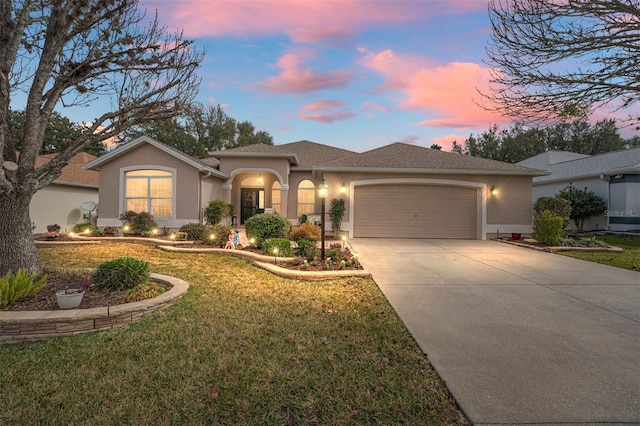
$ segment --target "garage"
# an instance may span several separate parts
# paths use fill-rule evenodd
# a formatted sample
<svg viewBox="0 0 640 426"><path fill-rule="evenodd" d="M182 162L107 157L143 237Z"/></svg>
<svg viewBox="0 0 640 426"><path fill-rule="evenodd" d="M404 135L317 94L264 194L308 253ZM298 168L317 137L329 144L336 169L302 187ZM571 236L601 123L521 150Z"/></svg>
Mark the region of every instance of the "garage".
<svg viewBox="0 0 640 426"><path fill-rule="evenodd" d="M477 239L478 213L478 197L476 188L454 186L438 185L387 184L359 186L354 187L353 228L353 237L426 238L444 238Z"/></svg>

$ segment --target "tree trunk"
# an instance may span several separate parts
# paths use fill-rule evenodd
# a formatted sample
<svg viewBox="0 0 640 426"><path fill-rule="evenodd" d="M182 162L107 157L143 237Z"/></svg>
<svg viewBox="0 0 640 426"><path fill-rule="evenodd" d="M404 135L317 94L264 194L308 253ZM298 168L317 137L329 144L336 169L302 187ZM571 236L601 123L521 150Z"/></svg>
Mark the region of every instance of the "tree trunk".
<svg viewBox="0 0 640 426"><path fill-rule="evenodd" d="M21 267L31 273L38 273L42 271L38 254L32 234L32 226L29 214L29 207L33 194L27 190L26 192L16 191L0 192L0 276L4 276L9 271L14 271Z"/></svg>

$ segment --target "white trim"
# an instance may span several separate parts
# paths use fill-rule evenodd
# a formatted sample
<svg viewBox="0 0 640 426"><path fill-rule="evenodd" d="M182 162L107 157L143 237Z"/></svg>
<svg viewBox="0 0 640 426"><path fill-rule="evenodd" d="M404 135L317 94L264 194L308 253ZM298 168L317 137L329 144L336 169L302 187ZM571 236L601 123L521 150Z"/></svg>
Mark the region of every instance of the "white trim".
<svg viewBox="0 0 640 426"><path fill-rule="evenodd" d="M356 186L386 185L399 184L411 184L432 185L451 186L473 188L477 189L477 233L476 238L479 240L486 240L487 228L487 185L484 183L446 179L418 178L391 178L387 179L375 179L356 181L351 181L349 191L349 221L346 227L349 234L349 238L353 238L354 210L355 201L354 198Z"/></svg>
<svg viewBox="0 0 640 426"><path fill-rule="evenodd" d="M282 186L286 185L288 187L288 183L286 184L284 182L284 178L277 170L269 168L237 168L230 172L230 177L228 182L231 182L235 177L237 175L241 173L253 172L254 173L271 173L275 175L278 179L281 185Z"/></svg>
<svg viewBox="0 0 640 426"><path fill-rule="evenodd" d="M125 189L126 173L130 171L147 170L158 170L170 172L172 173L172 217L167 219L166 218L154 219L157 223L158 220L174 220L176 216L177 200L177 169L164 166L152 165L137 165L135 166L127 166L119 169L120 176L119 189L119 210L118 215L125 211L125 198L126 200Z"/></svg>

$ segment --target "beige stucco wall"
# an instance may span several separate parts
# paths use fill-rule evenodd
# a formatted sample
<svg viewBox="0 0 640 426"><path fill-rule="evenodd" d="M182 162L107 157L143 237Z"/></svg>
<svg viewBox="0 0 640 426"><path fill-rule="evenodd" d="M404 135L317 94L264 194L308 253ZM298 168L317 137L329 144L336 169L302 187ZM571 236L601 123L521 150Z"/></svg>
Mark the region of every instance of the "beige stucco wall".
<svg viewBox="0 0 640 426"><path fill-rule="evenodd" d="M123 155L101 166L100 171L100 185L101 213L98 222L98 226L120 226L119 215L125 209L123 195L121 191L122 179L125 170L140 169L152 169L158 166L175 170L175 192L174 196L176 200L173 219L155 219L160 227L176 228L186 223L201 221L200 210L201 204L206 204L209 200L204 200L205 196L200 197L201 177L205 176L192 166L167 153L147 144L142 144ZM216 188L217 180L221 186L220 180L216 178L208 178L208 182L205 188L208 196L219 198L220 190Z"/></svg>
<svg viewBox="0 0 640 426"><path fill-rule="evenodd" d="M428 180L429 184L440 184L449 185L458 183L464 186L464 182L469 182L482 187L478 187L479 209L484 210L485 218L484 222L479 224L483 234L483 238L492 238L498 230L502 234L514 232L529 233L531 229L531 205L532 177L523 176L442 174L444 175L388 173L383 174L367 173L336 173L332 172L324 174L325 181L329 187L326 208L328 209L331 198L343 198L347 209L343 223L343 229L351 229L352 225L349 221L350 211L353 200L351 192L354 184L364 181L375 180L404 180L411 181L417 179ZM341 194L340 190L344 183L347 192ZM495 195L489 191L493 185L496 189Z"/></svg>
<svg viewBox="0 0 640 426"><path fill-rule="evenodd" d="M253 172L265 174L269 173L277 177L281 184L287 184L289 176L289 159L277 159L244 157L240 158L223 158L220 159L220 165L219 170L224 173L231 175L232 178L241 173Z"/></svg>
<svg viewBox="0 0 640 426"><path fill-rule="evenodd" d="M83 215L87 212L81 209L80 205L84 202L89 201L98 202L98 189L89 187L66 185L53 183L36 192L32 199L29 211L31 220L35 225L34 233L42 233L47 231L46 225L58 224L61 228L61 232L70 232L75 224L84 222ZM92 214L94 222L97 212L95 210Z"/></svg>

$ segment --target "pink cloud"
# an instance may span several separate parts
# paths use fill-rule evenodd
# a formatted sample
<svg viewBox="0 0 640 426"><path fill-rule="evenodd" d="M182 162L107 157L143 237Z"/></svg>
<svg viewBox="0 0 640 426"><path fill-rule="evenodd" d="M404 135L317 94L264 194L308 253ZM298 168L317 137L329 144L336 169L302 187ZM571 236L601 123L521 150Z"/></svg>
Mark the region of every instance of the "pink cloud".
<svg viewBox="0 0 640 426"><path fill-rule="evenodd" d="M468 136L463 136L452 134L443 136L430 138L432 142L442 146L442 151L451 151L453 146L453 142L456 141L460 145L464 145L464 141L466 140Z"/></svg>
<svg viewBox="0 0 640 426"><path fill-rule="evenodd" d="M362 108L363 110L372 111L377 111L385 113L389 112L389 108L383 106L371 101L370 101L363 103Z"/></svg>
<svg viewBox="0 0 640 426"><path fill-rule="evenodd" d="M392 50L386 50L376 53L371 52L364 48L359 48L362 54L361 63L365 68L376 71L385 78L377 91L398 93L400 97L398 104L399 108L418 110L426 113L432 118L418 123L418 125L441 126L453 126L461 129L485 127L490 123L508 123L508 119L499 116L482 108L475 103L480 101L478 90L489 92L489 69L478 64L457 62L439 64L429 58L397 54Z"/></svg>
<svg viewBox="0 0 640 426"><path fill-rule="evenodd" d="M339 101L331 100L322 100L304 105L300 111L299 118L303 119L316 121L327 124L337 121L349 120L354 118L358 115L346 109L348 105ZM333 111L333 110L341 109L338 111Z"/></svg>
<svg viewBox="0 0 640 426"><path fill-rule="evenodd" d="M357 31L381 24L398 24L411 22L433 16L486 8L486 2L464 0L426 1L332 0L262 0L258 1L208 0L170 1L154 0L143 0L142 6L150 10L159 10L160 18L170 26L184 29L186 37L200 37L229 35L239 37L245 37L278 34L286 34L295 42L305 43L323 41L335 42L350 37Z"/></svg>
<svg viewBox="0 0 640 426"><path fill-rule="evenodd" d="M303 66L303 63L315 57L315 52L310 49L298 49L284 54L277 62L275 66L281 70L280 74L274 77L270 77L252 86L255 89L272 93L304 93L334 87L344 87L349 83L350 75L347 71L335 71L317 72Z"/></svg>

